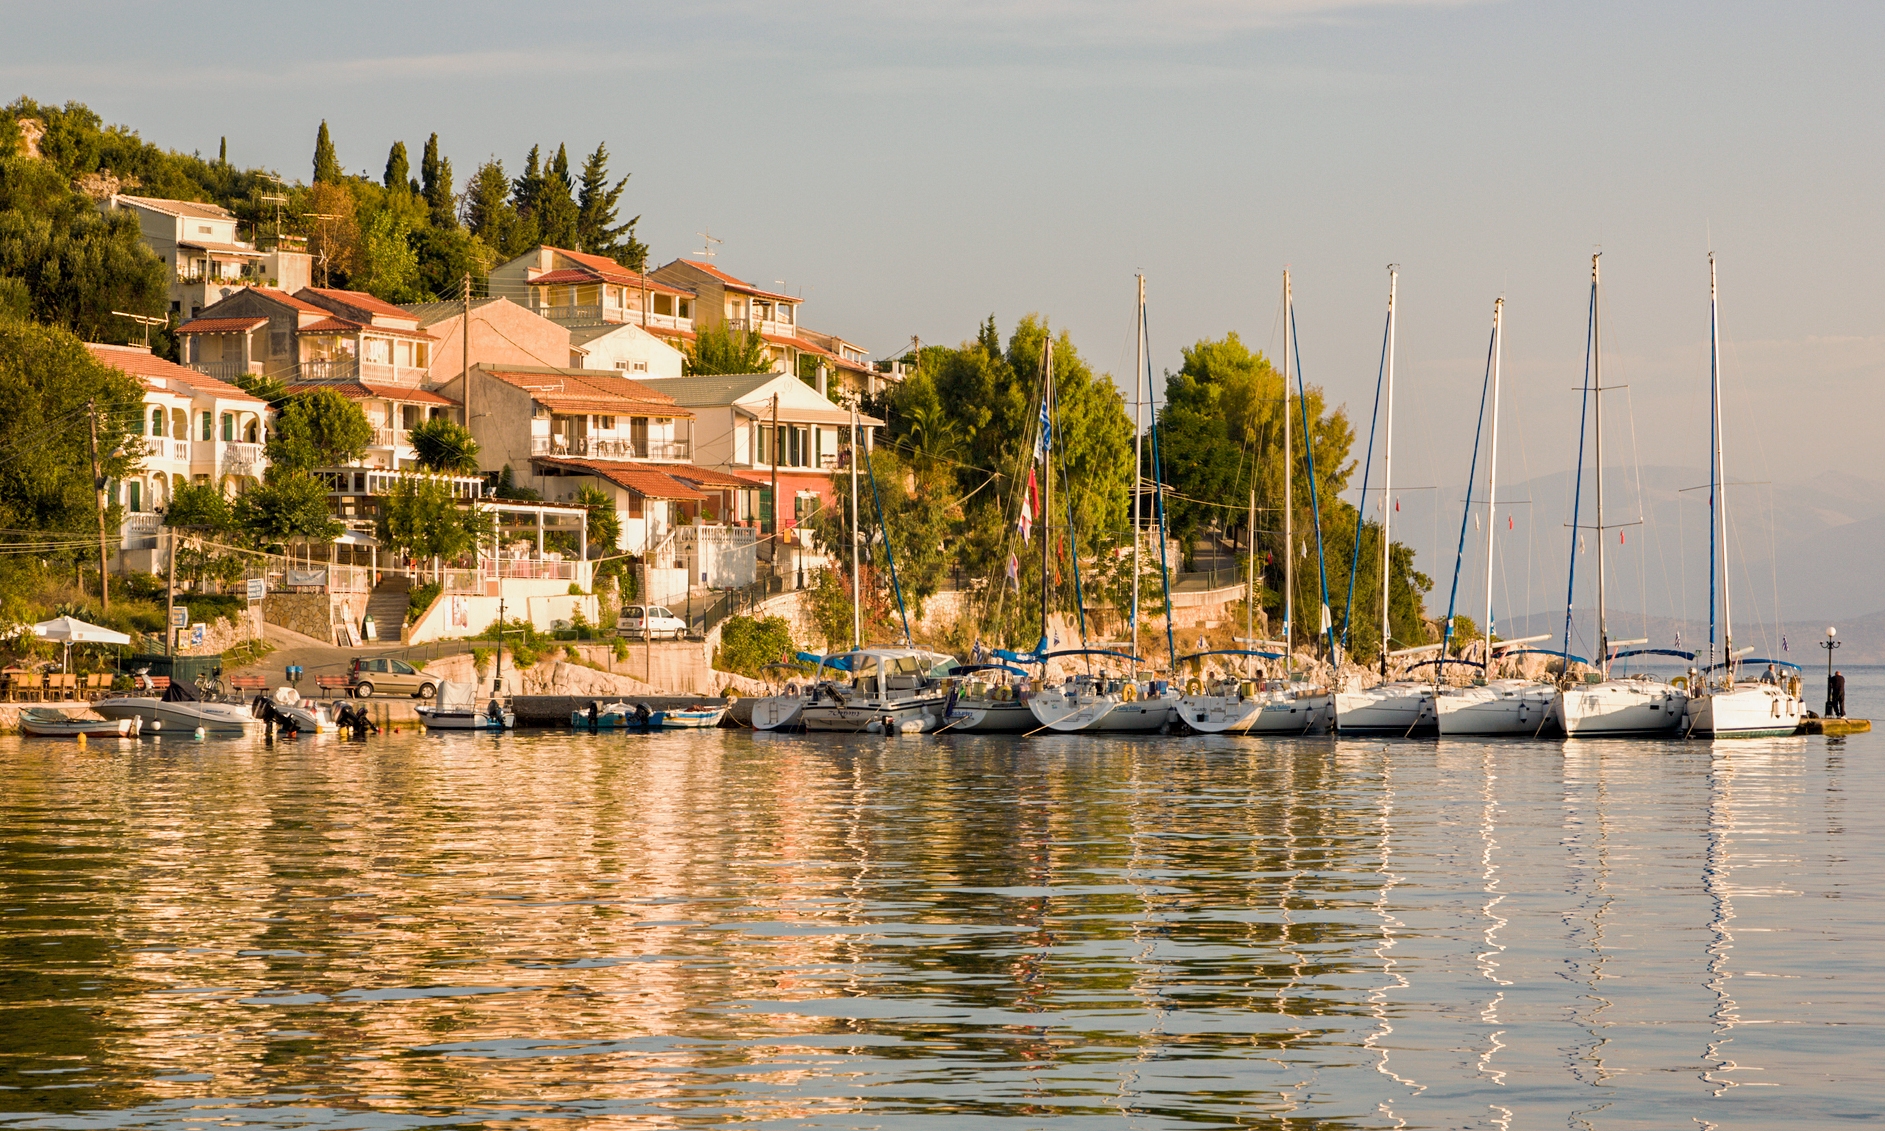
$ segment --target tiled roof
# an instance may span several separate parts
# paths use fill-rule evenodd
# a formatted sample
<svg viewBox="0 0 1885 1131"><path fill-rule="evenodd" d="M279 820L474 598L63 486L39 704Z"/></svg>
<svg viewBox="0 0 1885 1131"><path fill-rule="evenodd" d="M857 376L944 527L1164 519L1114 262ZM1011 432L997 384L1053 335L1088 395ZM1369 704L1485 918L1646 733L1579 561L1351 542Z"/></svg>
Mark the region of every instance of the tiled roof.
<svg viewBox="0 0 1885 1131"><path fill-rule="evenodd" d="M408 316L416 319L421 329L462 315L464 307L461 300L440 301L411 304L404 304L400 307ZM471 305L474 311L494 303L509 301L501 297L473 298Z"/></svg>
<svg viewBox="0 0 1885 1131"><path fill-rule="evenodd" d="M233 214L219 206L208 203L118 194L116 199L146 207L170 215L203 219L234 220Z"/></svg>
<svg viewBox="0 0 1885 1131"><path fill-rule="evenodd" d="M178 246L204 251L214 254L259 258L265 254L252 246L236 243L220 243L203 240L178 241Z"/></svg>
<svg viewBox="0 0 1885 1131"><path fill-rule="evenodd" d="M648 498L702 501L710 497L687 485L657 465L552 457L532 457L532 462L540 468L551 468L596 476Z"/></svg>
<svg viewBox="0 0 1885 1131"><path fill-rule="evenodd" d="M364 292L349 290L306 287L296 294L311 294L339 304L343 304L372 314L406 320L414 319L414 315L409 311Z"/></svg>
<svg viewBox="0 0 1885 1131"><path fill-rule="evenodd" d="M248 289L270 300L303 312L325 315L331 313L324 308L300 299L284 291L274 288L256 286Z"/></svg>
<svg viewBox="0 0 1885 1131"><path fill-rule="evenodd" d="M87 348L102 362L140 379L149 387L161 388L164 383L174 381L198 392L223 399L249 401L259 405L265 403L236 386L153 355L146 347L97 343L86 343Z"/></svg>
<svg viewBox="0 0 1885 1131"><path fill-rule="evenodd" d="M178 327L177 333L188 334L200 333L213 334L243 332L267 324L268 318L261 316L240 317L196 318Z"/></svg>
<svg viewBox="0 0 1885 1131"><path fill-rule="evenodd" d="M299 327L297 332L305 334L326 334L339 333L352 334L362 332L436 342L436 336L420 330L392 327L354 321L329 314L326 318Z"/></svg>
<svg viewBox="0 0 1885 1131"><path fill-rule="evenodd" d="M605 282L638 288L643 286L643 277L616 265L608 269L581 265L549 271L526 280L529 285L587 284ZM660 293L691 298L693 292L648 278L645 286L649 293Z"/></svg>
<svg viewBox="0 0 1885 1131"><path fill-rule="evenodd" d="M683 481L703 487L720 488L755 489L769 485L756 477L747 477L734 472L712 468L704 468L696 465L666 466L666 472Z"/></svg>
<svg viewBox="0 0 1885 1131"><path fill-rule="evenodd" d="M670 397L647 385L604 370L557 369L542 367L499 366L483 368L487 375L528 393L539 403L573 412L613 415L644 413L650 415L691 418L693 414L680 406Z"/></svg>
<svg viewBox="0 0 1885 1131"><path fill-rule="evenodd" d="M288 385L290 393L298 393L331 390L349 399L382 399L402 402L456 407L460 403L437 393L415 387L373 383L357 380L303 382Z"/></svg>
<svg viewBox="0 0 1885 1131"><path fill-rule="evenodd" d="M678 261L708 274L720 281L726 288L763 297L796 303L801 300L796 296L768 291L724 272L705 262L686 259L682 259Z"/></svg>
<svg viewBox="0 0 1885 1131"><path fill-rule="evenodd" d="M766 334L760 334L767 342L777 345L789 345L801 351L835 359L835 355L828 350L806 339L794 336L785 336Z"/></svg>

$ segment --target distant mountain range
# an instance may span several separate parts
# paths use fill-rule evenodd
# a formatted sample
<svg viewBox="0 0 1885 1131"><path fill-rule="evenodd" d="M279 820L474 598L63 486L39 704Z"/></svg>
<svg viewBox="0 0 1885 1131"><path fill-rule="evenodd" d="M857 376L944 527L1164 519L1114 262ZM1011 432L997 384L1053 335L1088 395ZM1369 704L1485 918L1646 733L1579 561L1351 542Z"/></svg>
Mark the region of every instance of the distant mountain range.
<svg viewBox="0 0 1885 1131"><path fill-rule="evenodd" d="M1744 625L1736 630L1736 649L1755 647L1753 657L1789 660L1809 670L1824 670L1826 657L1819 645L1828 626L1827 621L1787 621L1777 626ZM1707 622L1676 619L1611 608L1608 619L1612 640L1648 638L1647 647L1675 648L1707 654ZM1885 664L1885 609L1862 616L1835 620L1840 643L1834 665ZM1496 631L1501 638L1514 639L1549 633L1552 640L1533 646L1543 648L1559 647L1563 637L1564 612L1555 610L1497 622ZM1581 610L1574 621L1572 653L1592 657L1594 650L1594 614Z"/></svg>
<svg viewBox="0 0 1885 1131"><path fill-rule="evenodd" d="M1799 483L1742 482L1755 476L1733 478L1727 492L1731 539L1728 554L1738 640L1750 644L1785 634L1796 647L1834 622L1851 639L1841 658L1865 652L1885 663L1885 483L1827 474ZM1653 634L1668 639L1680 623L1685 643L1706 632L1709 546L1708 475L1705 468L1651 466L1636 471L1612 469L1606 476L1607 603L1616 625L1648 615ZM1524 621L1562 629L1574 475L1568 471L1498 488L1499 559L1494 586L1495 609L1561 610ZM1399 494L1394 537L1416 547L1418 567L1435 582L1426 604L1436 618L1446 613L1465 493L1456 485ZM1484 617L1484 531L1477 517L1469 522L1456 608L1476 621ZM1595 538L1591 476L1585 473L1576 605L1594 606ZM1640 628L1612 635L1643 636Z"/></svg>

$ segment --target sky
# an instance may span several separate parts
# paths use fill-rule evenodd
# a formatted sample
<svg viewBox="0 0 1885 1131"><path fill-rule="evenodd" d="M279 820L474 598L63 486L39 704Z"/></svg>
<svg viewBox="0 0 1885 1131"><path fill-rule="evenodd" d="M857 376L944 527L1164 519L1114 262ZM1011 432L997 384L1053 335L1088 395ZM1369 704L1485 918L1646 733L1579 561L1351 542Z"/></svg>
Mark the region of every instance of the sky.
<svg viewBox="0 0 1885 1131"><path fill-rule="evenodd" d="M1885 13L1877 4L1344 2L1340 0L1031 0L624 3L196 5L0 2L0 95L79 101L163 146L212 154L226 135L231 160L307 179L317 124L328 121L344 165L378 174L394 140L416 150L436 130L460 180L490 154L515 172L531 144L567 142L573 156L606 141L655 262L699 252L710 230L721 269L805 296L805 323L890 355L910 341L958 343L992 312L1004 331L1030 311L1069 331L1092 364L1130 382L1134 273L1146 273L1154 369L1177 369L1182 345L1229 332L1276 351L1282 270L1292 271L1305 374L1366 425L1375 389L1389 262L1400 266L1395 479L1416 488L1464 481L1494 298L1507 299L1501 476L1529 479L1573 466L1592 252L1603 251L1605 380L1628 387L1608 397L1612 464L1707 466L1707 251L1720 260L1730 474L1764 482L1885 480L1875 425L1885 407L1881 200L1885 90L1875 60Z"/></svg>

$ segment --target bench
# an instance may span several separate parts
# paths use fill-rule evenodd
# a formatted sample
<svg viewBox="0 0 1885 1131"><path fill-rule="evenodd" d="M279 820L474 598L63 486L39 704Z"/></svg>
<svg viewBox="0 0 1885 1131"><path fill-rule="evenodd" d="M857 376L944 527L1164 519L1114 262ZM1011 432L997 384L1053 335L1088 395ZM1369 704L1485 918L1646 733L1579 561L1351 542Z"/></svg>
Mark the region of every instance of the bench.
<svg viewBox="0 0 1885 1131"><path fill-rule="evenodd" d="M171 683L171 678L167 676L150 676L149 679L153 690L161 696L163 692L167 691Z"/></svg>
<svg viewBox="0 0 1885 1131"><path fill-rule="evenodd" d="M335 691L346 693L350 683L350 677L343 675L317 675L315 679L316 685L323 697Z"/></svg>
<svg viewBox="0 0 1885 1131"><path fill-rule="evenodd" d="M247 694L266 690L268 680L264 676L241 676L231 676L229 683L232 689L237 692Z"/></svg>

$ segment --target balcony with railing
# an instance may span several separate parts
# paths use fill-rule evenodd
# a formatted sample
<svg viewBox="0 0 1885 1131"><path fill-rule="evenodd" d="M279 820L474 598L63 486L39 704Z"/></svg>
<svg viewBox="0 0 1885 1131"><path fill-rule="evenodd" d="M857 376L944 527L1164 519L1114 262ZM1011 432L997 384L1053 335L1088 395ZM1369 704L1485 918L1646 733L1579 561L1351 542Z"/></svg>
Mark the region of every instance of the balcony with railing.
<svg viewBox="0 0 1885 1131"><path fill-rule="evenodd" d="M264 447L261 443L233 442L218 443L221 453L219 472L223 475L234 475L252 477L260 477L264 468Z"/></svg>
<svg viewBox="0 0 1885 1131"><path fill-rule="evenodd" d="M573 326L608 324L632 324L653 328L693 331L693 318L678 315L644 312L632 305L623 305L590 303L586 304L547 304L534 308L537 314L560 325Z"/></svg>
<svg viewBox="0 0 1885 1131"><path fill-rule="evenodd" d="M531 454L614 460L636 460L686 462L691 458L691 442L684 440L635 440L550 435L532 437Z"/></svg>
<svg viewBox="0 0 1885 1131"><path fill-rule="evenodd" d="M241 378L253 375L261 375L264 371L264 364L258 361L246 363L239 360L231 361L202 361L190 363L187 367L204 375L233 384Z"/></svg>
<svg viewBox="0 0 1885 1131"><path fill-rule="evenodd" d="M372 430L373 437L370 447L393 449L409 445L409 434L408 429L379 426L374 426Z"/></svg>

